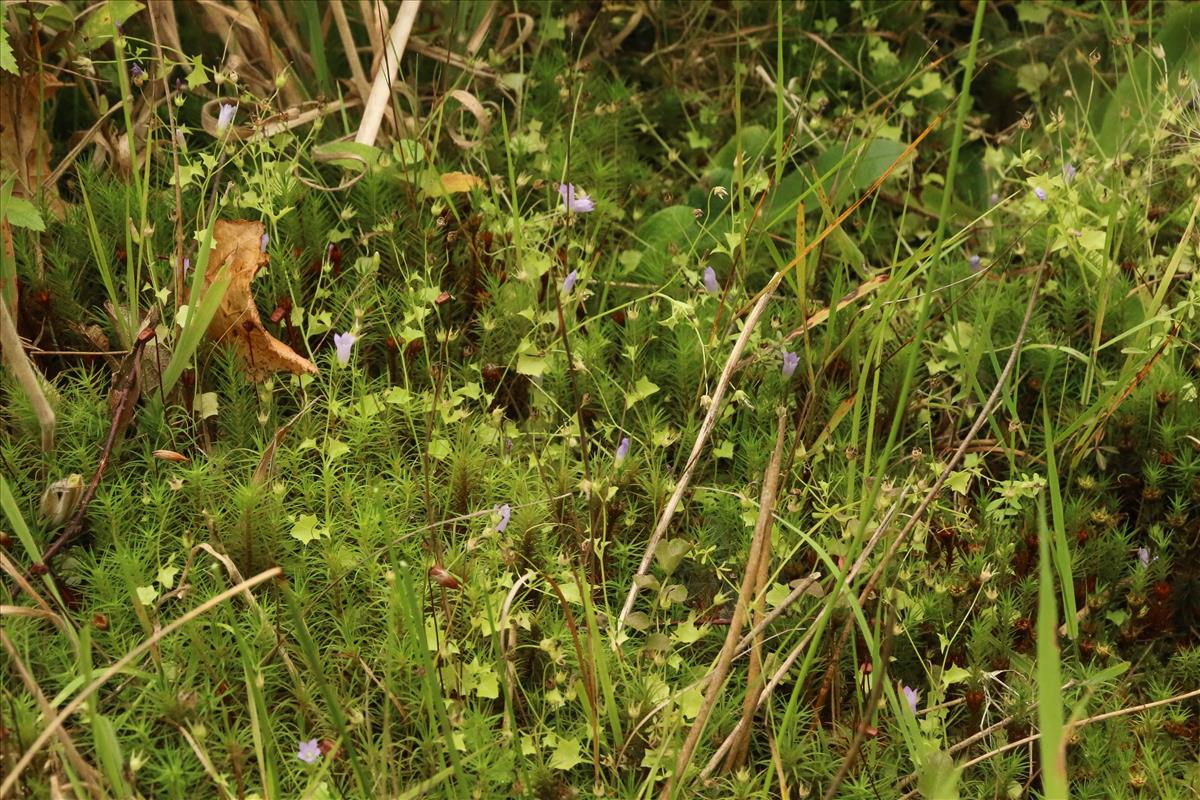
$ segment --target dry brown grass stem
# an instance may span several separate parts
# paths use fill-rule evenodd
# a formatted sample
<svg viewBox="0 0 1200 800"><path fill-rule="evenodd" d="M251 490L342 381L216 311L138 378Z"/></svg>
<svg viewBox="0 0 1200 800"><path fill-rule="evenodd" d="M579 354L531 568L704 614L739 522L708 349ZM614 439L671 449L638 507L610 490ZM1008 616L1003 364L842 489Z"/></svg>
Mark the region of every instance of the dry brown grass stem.
<svg viewBox="0 0 1200 800"><path fill-rule="evenodd" d="M681 785L695 749L705 729L708 719L720 696L737 650L740 635L761 580L766 581L761 562L769 559L769 545L779 484L786 432L787 417L784 411L779 410L775 446L765 473L760 498L759 511L740 590L722 649L712 670L705 691L703 701L687 737L678 755L673 773L669 776L660 796L665 799L671 797L677 783Z"/></svg>
<svg viewBox="0 0 1200 800"><path fill-rule="evenodd" d="M1196 689L1161 700L1104 713L1091 717L1085 718L1067 727L1069 728L1080 727L1109 719L1136 713L1154 708L1176 703L1200 696L1200 689ZM960 766L963 770L989 759L994 756L1036 741L1041 737L1041 733L1035 733L1020 739L1006 744L965 762ZM910 800L920 795L920 789L909 791L898 800Z"/></svg>
<svg viewBox="0 0 1200 800"><path fill-rule="evenodd" d="M761 678L763 670L761 628L766 615L764 608L764 593L768 581L771 547L771 518L767 519L765 532L756 563L747 564L747 571L755 573L754 584L748 601L753 600L754 629L756 633L750 638L750 654L746 682L746 692L743 702L743 718L747 721L744 735L731 746L727 761L727 769L736 769L744 763L747 755L749 742L749 719L756 712L758 696L761 692L762 683ZM772 496L771 509L760 505L760 515L765 512L773 515L775 500ZM784 423L784 416L781 410L779 422L781 433ZM776 476L776 495L778 488L778 476ZM780 436L777 447L784 437Z"/></svg>
<svg viewBox="0 0 1200 800"><path fill-rule="evenodd" d="M5 777L0 787L0 798L8 797L23 772L49 740L75 711L102 686L170 634L212 609L240 593L281 575L283 571L278 567L272 567L220 593L159 630L113 664L74 697L46 726Z"/></svg>
<svg viewBox="0 0 1200 800"><path fill-rule="evenodd" d="M726 362L712 395L708 410L683 471L673 493L669 499L647 544L645 552L633 579L625 602L619 615L617 627L619 632L633 608L639 590L637 579L646 574L657 546L672 521L675 512L689 484L702 452L716 423L724 394L737 367L738 361L782 277L782 273L776 273L761 293L758 300L746 320L742 330Z"/></svg>
<svg viewBox="0 0 1200 800"><path fill-rule="evenodd" d="M417 15L420 9L420 0L403 0L389 34L380 65L374 76L374 81L367 99L359 129L355 138L356 143L374 146L384 114L392 94L392 86L397 78L400 60L404 53Z"/></svg>
<svg viewBox="0 0 1200 800"><path fill-rule="evenodd" d="M869 597L889 562L921 520L974 439L999 403L1005 386L1015 367L1025 339L1046 270L1043 266L1036 279L1027 304L1024 317L1007 361L993 389L955 453L901 530L868 580L859 597L860 605ZM759 701L759 707L767 701L798 659L804 653L834 607L836 598L830 597L807 632L782 662L764 688ZM876 531L845 577L834 585L834 592L850 587L865 567L868 559L890 524L891 514ZM707 777L715 770L736 739L747 726L746 720L741 720L710 759L701 773L701 777Z"/></svg>
<svg viewBox="0 0 1200 800"><path fill-rule="evenodd" d="M330 9L342 43L350 68L354 85L360 97L365 100L370 94L370 85L363 70L350 26L341 0L330 0Z"/></svg>
<svg viewBox="0 0 1200 800"><path fill-rule="evenodd" d="M7 653L11 663L28 692L34 699L44 717L49 720L53 715L54 711L42 691L25 664L15 646L2 628L0 628L0 644ZM104 797L99 788L104 785L101 775L82 757L70 736L65 730L60 728L56 731L56 735L63 747L64 753L88 788L91 795L95 797Z"/></svg>
<svg viewBox="0 0 1200 800"><path fill-rule="evenodd" d="M56 424L55 413L48 400L35 368L24 349L7 304L0 302L0 345L2 345L3 359L13 373L34 410L41 430L41 444L43 452L48 452L53 449Z"/></svg>
<svg viewBox="0 0 1200 800"><path fill-rule="evenodd" d="M231 796L225 784L225 779L216 769L210 757L191 734L181 725L176 726L185 740L193 750L205 771L212 780L217 789L218 795L222 800L229 800Z"/></svg>

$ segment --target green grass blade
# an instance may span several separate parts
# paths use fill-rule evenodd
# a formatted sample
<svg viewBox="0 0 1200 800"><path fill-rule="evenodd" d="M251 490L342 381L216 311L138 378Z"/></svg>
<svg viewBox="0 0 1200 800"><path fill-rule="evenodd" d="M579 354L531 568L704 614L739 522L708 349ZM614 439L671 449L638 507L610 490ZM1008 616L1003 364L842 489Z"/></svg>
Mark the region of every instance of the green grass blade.
<svg viewBox="0 0 1200 800"><path fill-rule="evenodd" d="M191 360L204 334L217 311L232 278L229 266L224 264L198 306L195 301L201 294L212 245L216 213L214 208L198 254L190 294L189 312L182 332L162 377L162 395L168 395Z"/></svg>
<svg viewBox="0 0 1200 800"><path fill-rule="evenodd" d="M1065 621L1070 639L1075 640L1078 636L1078 620L1070 549L1067 542L1065 530L1065 519L1061 489L1053 443L1054 439L1048 407L1043 403L1043 419L1045 431L1047 466L1047 478L1050 490L1054 545L1054 563L1061 585Z"/></svg>
<svg viewBox="0 0 1200 800"><path fill-rule="evenodd" d="M1057 642L1057 613L1051 566L1050 532L1047 528L1044 497L1039 497L1038 517L1039 539L1039 592L1038 596L1036 681L1038 701L1039 745L1043 774L1043 796L1056 800L1069 799L1064 744L1064 711L1061 684L1060 654Z"/></svg>

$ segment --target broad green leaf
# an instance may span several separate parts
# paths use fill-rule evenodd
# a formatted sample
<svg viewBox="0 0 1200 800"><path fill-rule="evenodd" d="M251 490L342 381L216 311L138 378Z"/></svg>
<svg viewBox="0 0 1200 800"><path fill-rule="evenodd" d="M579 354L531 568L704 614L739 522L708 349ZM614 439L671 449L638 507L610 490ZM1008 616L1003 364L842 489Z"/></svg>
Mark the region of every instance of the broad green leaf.
<svg viewBox="0 0 1200 800"><path fill-rule="evenodd" d="M112 37L115 25L122 25L133 15L144 8L143 4L134 0L108 0L108 2L99 4L95 11L90 14L80 27L78 41L83 50L90 51L108 42Z"/></svg>

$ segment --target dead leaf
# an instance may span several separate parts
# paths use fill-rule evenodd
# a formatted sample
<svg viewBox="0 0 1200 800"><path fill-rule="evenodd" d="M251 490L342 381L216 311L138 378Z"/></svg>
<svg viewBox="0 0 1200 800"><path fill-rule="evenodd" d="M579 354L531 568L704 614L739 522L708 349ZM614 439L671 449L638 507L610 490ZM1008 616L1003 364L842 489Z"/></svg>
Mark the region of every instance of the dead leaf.
<svg viewBox="0 0 1200 800"><path fill-rule="evenodd" d="M421 190L429 197L438 197L450 194L465 193L485 185L484 181L476 176L461 172L456 171L444 173L439 175L433 174L426 175L422 182Z"/></svg>
<svg viewBox="0 0 1200 800"><path fill-rule="evenodd" d="M269 334L263 326L250 289L251 283L260 268L268 262L268 255L261 250L261 242L265 229L261 222L217 220L214 229L214 240L205 277L206 285L211 285L219 275L222 265L229 262L231 279L228 288L208 329L209 336L214 342L231 344L239 353L248 377L258 383L277 370L298 374L315 374L319 371L315 365Z"/></svg>
<svg viewBox="0 0 1200 800"><path fill-rule="evenodd" d="M0 71L0 146L0 168L17 176L14 195L26 197L35 196L50 172L49 161L51 148L48 136L41 126L44 105L55 91L63 85L42 71L35 71L23 76L15 76ZM47 206L56 217L62 219L64 204L58 196L56 186L46 186L44 195Z"/></svg>

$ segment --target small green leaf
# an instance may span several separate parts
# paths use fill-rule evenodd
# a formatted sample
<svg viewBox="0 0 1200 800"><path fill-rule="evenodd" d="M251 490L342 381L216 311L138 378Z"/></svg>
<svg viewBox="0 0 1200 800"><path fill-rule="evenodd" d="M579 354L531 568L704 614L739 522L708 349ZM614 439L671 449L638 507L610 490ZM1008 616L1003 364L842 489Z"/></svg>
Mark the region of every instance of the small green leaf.
<svg viewBox="0 0 1200 800"><path fill-rule="evenodd" d="M290 532L292 536L303 544L307 544L323 536L327 533L323 528L318 527L316 515L305 514L300 516Z"/></svg>
<svg viewBox="0 0 1200 800"><path fill-rule="evenodd" d="M942 687L944 688L956 683L960 683L966 680L970 677L970 672L961 667L954 666L944 671L941 678Z"/></svg>
<svg viewBox="0 0 1200 800"><path fill-rule="evenodd" d="M580 754L581 746L578 738L558 737L555 749L549 760L549 766L554 769L569 770L582 763L583 759Z"/></svg>
<svg viewBox="0 0 1200 800"><path fill-rule="evenodd" d="M0 69L15 75L19 74L18 67L14 55L14 53L8 40L8 35L6 29L0 24Z"/></svg>
<svg viewBox="0 0 1200 800"><path fill-rule="evenodd" d="M682 539L665 540L660 540L655 550L655 559L663 572L669 576L675 571L692 546L692 542Z"/></svg>
<svg viewBox="0 0 1200 800"><path fill-rule="evenodd" d="M683 622L678 624L675 630L673 638L682 644L690 644L697 641L703 636L706 626L697 627L690 617Z"/></svg>
<svg viewBox="0 0 1200 800"><path fill-rule="evenodd" d="M477 658L473 658L471 662L465 665L463 680L463 688L474 693L481 698L490 699L495 699L499 697L498 677L492 665L479 664Z"/></svg>
<svg viewBox="0 0 1200 800"><path fill-rule="evenodd" d="M1104 249L1106 240L1106 233L1102 230L1086 228L1079 232L1078 239L1080 246L1084 249L1090 251L1100 251Z"/></svg>
<svg viewBox="0 0 1200 800"><path fill-rule="evenodd" d="M145 606L150 606L159 595L158 589L152 585L141 587L136 587L136 594L141 604Z"/></svg>
<svg viewBox="0 0 1200 800"><path fill-rule="evenodd" d="M1017 16L1019 21L1043 25L1046 23L1050 15L1052 8L1050 4L1042 2L1030 2L1027 0L1017 4L1016 9Z"/></svg>
<svg viewBox="0 0 1200 800"><path fill-rule="evenodd" d="M177 567L171 566L160 567L157 576L157 581L167 589L172 589L174 585L176 576L179 571Z"/></svg>
<svg viewBox="0 0 1200 800"><path fill-rule="evenodd" d="M626 394L626 409L630 408L637 403L659 391L659 387L644 376L638 378L633 390Z"/></svg>
<svg viewBox="0 0 1200 800"><path fill-rule="evenodd" d="M960 495L966 495L968 490L972 475L969 471L961 470L951 473L946 482L947 486L956 493Z"/></svg>
<svg viewBox="0 0 1200 800"><path fill-rule="evenodd" d="M428 452L431 457L437 460L443 460L450 455L451 451L450 443L445 439L438 438L431 441L428 448Z"/></svg>
<svg viewBox="0 0 1200 800"><path fill-rule="evenodd" d="M703 700L703 694L698 684L687 688L678 696L678 705L683 716L688 719L694 719L700 710Z"/></svg>
<svg viewBox="0 0 1200 800"><path fill-rule="evenodd" d="M45 224L40 214L34 205L24 198L6 197L3 212L4 216L12 226L26 228L38 232L45 231Z"/></svg>
<svg viewBox="0 0 1200 800"><path fill-rule="evenodd" d="M203 87L208 83L207 72L202 59L202 55L198 53L192 57L192 68L187 77L186 82L189 88L193 90Z"/></svg>
<svg viewBox="0 0 1200 800"><path fill-rule="evenodd" d="M326 440L326 453L330 460L335 460L349 452L351 448L347 444L337 439L330 439Z"/></svg>
<svg viewBox="0 0 1200 800"><path fill-rule="evenodd" d="M516 369L518 373L534 377L540 376L545 372L546 364L544 357L523 354L518 357Z"/></svg>
<svg viewBox="0 0 1200 800"><path fill-rule="evenodd" d="M1017 69L1017 86L1034 97L1038 95L1041 87L1049 77L1049 68L1045 63L1036 63L1023 65Z"/></svg>

